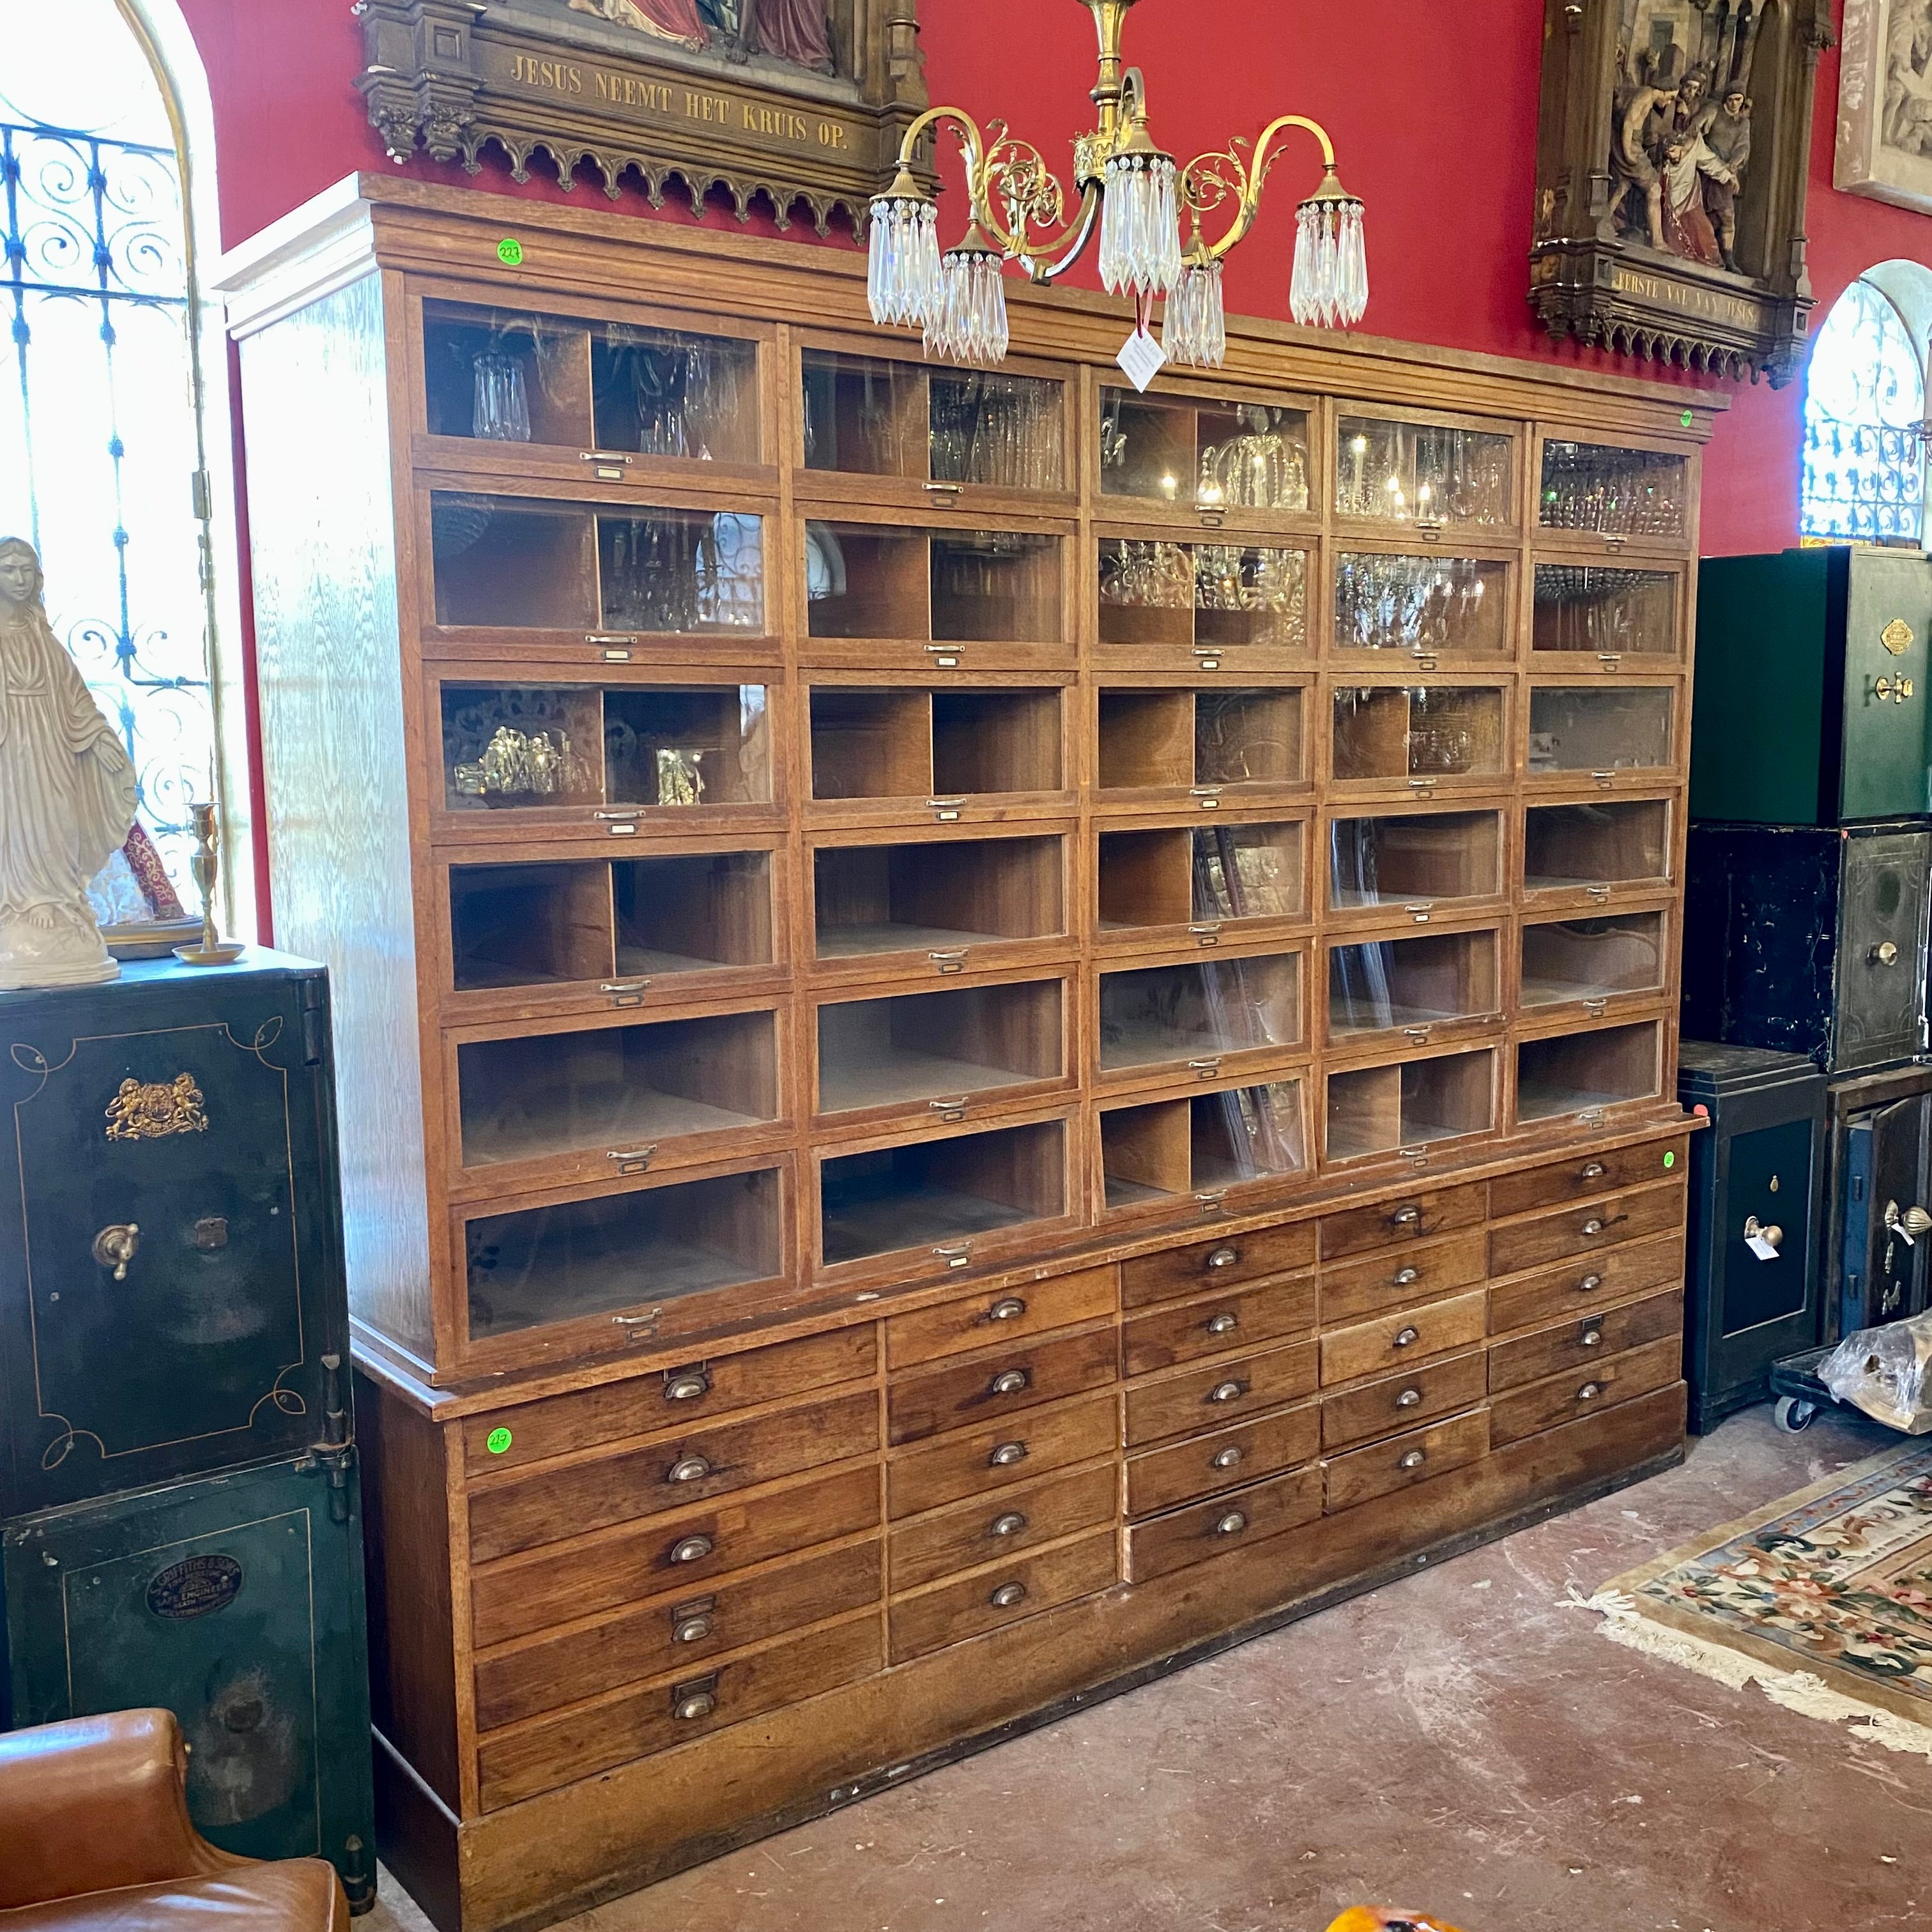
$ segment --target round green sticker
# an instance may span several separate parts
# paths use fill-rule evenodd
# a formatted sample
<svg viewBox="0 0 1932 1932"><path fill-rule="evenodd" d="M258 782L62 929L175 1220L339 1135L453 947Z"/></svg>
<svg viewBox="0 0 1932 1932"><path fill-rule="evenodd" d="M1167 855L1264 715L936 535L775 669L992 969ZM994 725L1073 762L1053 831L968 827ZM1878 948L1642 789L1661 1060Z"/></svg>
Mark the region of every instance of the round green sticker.
<svg viewBox="0 0 1932 1932"><path fill-rule="evenodd" d="M1680 421L1682 426L1688 429L1694 426L1695 418L1694 411L1687 408L1681 412Z"/></svg>
<svg viewBox="0 0 1932 1932"><path fill-rule="evenodd" d="M499 1426L492 1430L486 1438L486 1448L490 1454L500 1456L512 1447L513 1438L512 1432L508 1427Z"/></svg>
<svg viewBox="0 0 1932 1932"><path fill-rule="evenodd" d="M1663 1165L1667 1169L1674 1167L1676 1157L1674 1150L1666 1150L1663 1156ZM507 1432L499 1432L499 1433L507 1435ZM506 1442L504 1446L508 1446Z"/></svg>
<svg viewBox="0 0 1932 1932"><path fill-rule="evenodd" d="M500 240L496 251L500 261L507 266L520 266L524 260L524 248L520 241L512 236Z"/></svg>

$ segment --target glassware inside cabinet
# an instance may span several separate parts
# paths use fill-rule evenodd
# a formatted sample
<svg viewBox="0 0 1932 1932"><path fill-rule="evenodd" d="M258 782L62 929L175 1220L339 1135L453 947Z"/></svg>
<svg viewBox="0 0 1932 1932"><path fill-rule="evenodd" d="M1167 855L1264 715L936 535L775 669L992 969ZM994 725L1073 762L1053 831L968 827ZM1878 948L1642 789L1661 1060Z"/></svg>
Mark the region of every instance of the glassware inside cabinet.
<svg viewBox="0 0 1932 1932"><path fill-rule="evenodd" d="M1497 529L1513 526L1514 439L1508 434L1418 422L1344 415L1338 419L1334 508L1340 516L1418 526Z"/></svg>
<svg viewBox="0 0 1932 1932"><path fill-rule="evenodd" d="M1335 818L1330 826L1330 905L1337 911L1390 904L1424 904L1492 896L1502 890L1502 819L1496 812L1400 814Z"/></svg>
<svg viewBox="0 0 1932 1932"><path fill-rule="evenodd" d="M760 632L765 626L764 518L750 514L657 510L646 515L600 516L598 520L603 625L615 631L670 634Z"/></svg>
<svg viewBox="0 0 1932 1932"><path fill-rule="evenodd" d="M1666 968L1666 916L1660 911L1526 923L1522 928L1520 999L1525 1007L1663 990Z"/></svg>
<svg viewBox="0 0 1932 1932"><path fill-rule="evenodd" d="M444 684L440 692L445 809L454 812L594 806L603 800L602 692L586 688Z"/></svg>
<svg viewBox="0 0 1932 1932"><path fill-rule="evenodd" d="M929 374L931 478L936 482L1034 492L1058 492L1065 487L1064 392L1059 382L998 372L934 369Z"/></svg>
<svg viewBox="0 0 1932 1932"><path fill-rule="evenodd" d="M1226 1054L1292 1047L1301 1040L1301 959L1294 954L1106 972L1100 979L1100 1066L1104 1072L1174 1061L1210 1063Z"/></svg>
<svg viewBox="0 0 1932 1932"><path fill-rule="evenodd" d="M768 690L762 685L612 688L604 693L604 752L607 796L614 804L695 809L770 802L772 796Z"/></svg>
<svg viewBox="0 0 1932 1932"><path fill-rule="evenodd" d="M1522 1042L1517 1048L1517 1118L1527 1123L1652 1096L1660 1091L1660 1024L1651 1022Z"/></svg>
<svg viewBox="0 0 1932 1932"><path fill-rule="evenodd" d="M1635 883L1668 884L1670 848L1670 808L1666 800L1641 800L1580 804L1530 806L1526 814L1524 886L1529 892Z"/></svg>
<svg viewBox="0 0 1932 1932"><path fill-rule="evenodd" d="M1307 554L1300 550L1234 544L1180 544L1160 540L1106 538L1099 549L1100 637L1102 644L1124 646L1209 644L1298 650L1306 647Z"/></svg>
<svg viewBox="0 0 1932 1932"><path fill-rule="evenodd" d="M428 432L433 436L518 443L587 447L590 439L592 415L586 358L589 336L585 326L527 313L430 301L424 303L424 371Z"/></svg>
<svg viewBox="0 0 1932 1932"><path fill-rule="evenodd" d="M1465 558L1342 552L1336 559L1334 640L1338 648L1402 650L1418 655L1472 653L1502 656L1512 650L1508 626L1508 566L1501 562Z"/></svg>
<svg viewBox="0 0 1932 1932"><path fill-rule="evenodd" d="M474 1340L769 1280L782 1272L780 1174L767 1168L748 1173L665 1184L620 1194L474 1218L464 1230L470 1333Z"/></svg>
<svg viewBox="0 0 1932 1932"><path fill-rule="evenodd" d="M1503 693L1491 687L1425 686L1336 687L1333 692L1334 776L1339 781L1388 781L1501 774L1504 766Z"/></svg>
<svg viewBox="0 0 1932 1932"><path fill-rule="evenodd" d="M1494 1052L1487 1048L1382 1066L1332 1072L1327 1078L1326 1152L1331 1163L1424 1147L1435 1142L1490 1131L1494 1126Z"/></svg>
<svg viewBox="0 0 1932 1932"><path fill-rule="evenodd" d="M620 979L770 965L774 959L772 856L762 850L632 857L612 862L616 973Z"/></svg>
<svg viewBox="0 0 1932 1932"><path fill-rule="evenodd" d="M1683 456L1550 439L1543 446L1538 520L1544 528L1582 530L1622 538L1681 538L1685 534L1689 465Z"/></svg>
<svg viewBox="0 0 1932 1932"><path fill-rule="evenodd" d="M1670 656L1678 653L1678 579L1672 573L1592 566L1540 563L1535 567L1532 647L1538 651L1585 652L1612 658L1629 654Z"/></svg>
<svg viewBox="0 0 1932 1932"><path fill-rule="evenodd" d="M803 352L802 434L806 465L808 470L922 479L928 476L927 372L918 364L809 350Z"/></svg>
<svg viewBox="0 0 1932 1932"><path fill-rule="evenodd" d="M1100 1116L1106 1206L1115 1210L1304 1172L1306 1164L1300 1081L1290 1079L1230 1088L1156 1102L1103 1109Z"/></svg>
<svg viewBox="0 0 1932 1932"><path fill-rule="evenodd" d="M914 950L940 956L934 962L960 970L971 946L1058 935L1064 932L1063 840L1056 836L977 840L928 840L898 844L819 847L814 856L816 950L821 959Z"/></svg>
<svg viewBox="0 0 1932 1932"><path fill-rule="evenodd" d="M761 460L757 345L749 341L614 322L598 326L590 338L591 373L597 450L697 462L754 466Z"/></svg>
<svg viewBox="0 0 1932 1932"><path fill-rule="evenodd" d="M939 1246L1066 1214L1066 1127L1054 1120L825 1159L821 1166L821 1249L824 1262L830 1266L912 1248Z"/></svg>
<svg viewBox="0 0 1932 1932"><path fill-rule="evenodd" d="M458 1057L462 1164L469 1169L600 1150L628 1149L685 1137L733 1131L775 1120L778 1114L775 1018L761 1011L458 1044Z"/></svg>
<svg viewBox="0 0 1932 1932"><path fill-rule="evenodd" d="M609 978L614 964L610 867L602 860L540 863L452 866L449 874L454 986L458 992L599 981Z"/></svg>
<svg viewBox="0 0 1932 1932"><path fill-rule="evenodd" d="M938 1108L947 1099L1065 1077L1064 982L1054 979L827 1004L818 1009L818 1113L830 1114L924 1101Z"/></svg>
<svg viewBox="0 0 1932 1932"><path fill-rule="evenodd" d="M1332 946L1328 950L1328 1027L1331 1039L1400 1027L1419 1028L1500 1011L1497 935L1492 931L1436 934Z"/></svg>
<svg viewBox="0 0 1932 1932"><path fill-rule="evenodd" d="M1299 918L1306 910L1302 872L1303 826L1298 821L1279 824L1218 824L1206 829L1179 826L1102 833L1099 839L1098 892L1100 928L1104 932L1222 923L1246 920Z"/></svg>
<svg viewBox="0 0 1932 1932"><path fill-rule="evenodd" d="M1310 508L1309 427L1306 412L1290 406L1138 394L1108 387L1102 391L1100 458L1102 494L1192 508L1301 513Z"/></svg>
<svg viewBox="0 0 1932 1932"><path fill-rule="evenodd" d="M1534 686L1530 694L1528 769L1532 774L1571 772L1606 775L1618 770L1666 768L1672 764L1673 698L1667 687Z"/></svg>

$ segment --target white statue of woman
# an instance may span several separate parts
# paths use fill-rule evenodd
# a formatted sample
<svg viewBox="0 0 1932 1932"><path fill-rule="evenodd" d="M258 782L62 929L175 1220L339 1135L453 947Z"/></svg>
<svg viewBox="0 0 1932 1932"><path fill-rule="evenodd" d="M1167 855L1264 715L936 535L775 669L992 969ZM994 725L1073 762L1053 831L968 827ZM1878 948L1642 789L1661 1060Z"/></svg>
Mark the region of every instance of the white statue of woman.
<svg viewBox="0 0 1932 1932"><path fill-rule="evenodd" d="M0 989L94 983L116 978L119 968L107 954L85 892L88 884L126 839L136 812L136 778L131 761L49 624L42 601L43 576L36 551L23 539L0 539Z"/></svg>

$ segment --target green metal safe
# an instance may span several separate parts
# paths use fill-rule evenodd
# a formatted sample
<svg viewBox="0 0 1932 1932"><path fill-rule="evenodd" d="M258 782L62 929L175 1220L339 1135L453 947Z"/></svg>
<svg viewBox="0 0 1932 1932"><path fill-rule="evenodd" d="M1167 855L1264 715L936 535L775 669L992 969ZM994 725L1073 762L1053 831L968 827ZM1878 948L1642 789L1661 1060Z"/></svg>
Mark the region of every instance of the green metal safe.
<svg viewBox="0 0 1932 1932"><path fill-rule="evenodd" d="M1850 821L1924 814L1932 810L1932 742L1928 742L1928 693L1932 692L1932 560L1924 554L1820 548L1753 556L1705 559L1700 568L1689 811L1692 818L1773 824L1834 826Z"/></svg>

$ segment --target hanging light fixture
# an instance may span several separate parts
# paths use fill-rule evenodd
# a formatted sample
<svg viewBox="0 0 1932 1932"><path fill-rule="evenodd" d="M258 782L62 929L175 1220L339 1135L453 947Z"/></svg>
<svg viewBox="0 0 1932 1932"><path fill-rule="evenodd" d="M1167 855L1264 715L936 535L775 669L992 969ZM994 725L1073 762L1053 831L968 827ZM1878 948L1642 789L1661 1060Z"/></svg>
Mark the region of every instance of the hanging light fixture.
<svg viewBox="0 0 1932 1932"><path fill-rule="evenodd" d="M874 322L922 331L929 355L979 364L1001 360L1009 341L1003 275L1010 260L1042 286L1064 274L1098 235L1100 277L1109 291L1136 300L1138 338L1147 333L1154 302L1166 302L1158 361L1216 368L1226 358L1222 260L1252 230L1282 134L1300 128L1318 142L1325 171L1318 187L1300 206L1288 302L1295 321L1325 327L1347 327L1361 319L1369 297L1362 203L1340 185L1331 141L1318 123L1293 114L1276 119L1252 144L1241 140L1180 166L1150 136L1142 74L1123 65L1122 47L1130 0L1080 0L1094 15L1100 39L1097 128L1075 142L1076 207L1036 148L1011 136L1003 122L981 126L962 109L929 109L907 129L892 184L871 204L869 290ZM968 231L956 248L940 251L936 202L911 172L920 140L941 122L956 128L964 153L970 208ZM1208 220L1225 212L1228 226L1217 238L1208 236Z"/></svg>

